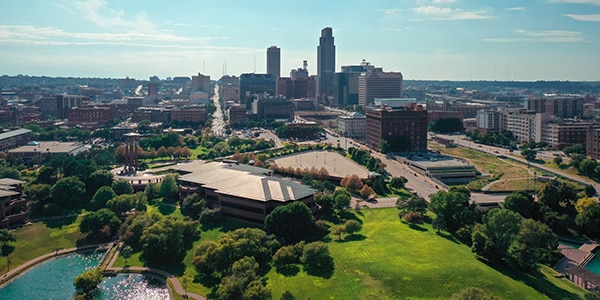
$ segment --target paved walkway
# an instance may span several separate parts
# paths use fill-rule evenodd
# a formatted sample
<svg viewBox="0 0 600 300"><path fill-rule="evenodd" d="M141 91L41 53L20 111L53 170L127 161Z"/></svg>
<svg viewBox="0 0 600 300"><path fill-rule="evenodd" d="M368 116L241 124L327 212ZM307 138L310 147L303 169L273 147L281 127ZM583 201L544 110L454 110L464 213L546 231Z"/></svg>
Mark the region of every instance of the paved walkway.
<svg viewBox="0 0 600 300"><path fill-rule="evenodd" d="M21 274L40 263L52 258L76 252L81 251L87 251L95 249L99 247L108 247L110 244L96 244L92 245L65 249L58 249L54 251L30 260L16 267L0 277L0 287L1 287L9 283Z"/></svg>
<svg viewBox="0 0 600 300"><path fill-rule="evenodd" d="M116 244L116 251L113 252L111 257L105 257L101 263L102 266L105 266L105 270L111 272L136 272L134 273L145 272L151 274L157 275L170 281L177 294L193 299L206 300L206 298L200 295L186 292L181 283L174 275L159 269L143 267L112 267L119 256L120 251L123 247L123 243ZM88 251L100 248L108 248L107 254L110 254L111 248L115 245L112 243L108 243L106 244L97 244L79 247L64 249L58 249L54 251L30 260L25 263L18 266L0 277L0 288L9 283L23 273L32 268L40 263L53 258L80 251ZM172 293L171 287L167 284L168 290Z"/></svg>

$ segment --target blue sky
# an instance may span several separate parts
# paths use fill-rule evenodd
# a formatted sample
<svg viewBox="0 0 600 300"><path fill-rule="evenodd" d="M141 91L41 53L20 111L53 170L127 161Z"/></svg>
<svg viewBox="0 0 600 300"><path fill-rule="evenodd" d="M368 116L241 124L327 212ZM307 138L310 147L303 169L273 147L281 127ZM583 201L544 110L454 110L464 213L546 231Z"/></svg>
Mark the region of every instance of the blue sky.
<svg viewBox="0 0 600 300"><path fill-rule="evenodd" d="M254 0L204 1L72 0L3 0L0 6L0 74L97 77L131 77L144 80L155 74L161 78L205 73L216 79L223 75L225 63L227 74L236 75L249 72L265 73L266 48L274 44L281 48L282 76L287 76L291 69L300 67L306 59L310 73L316 73L316 48L322 27L332 27L336 45L336 70L345 65L359 64L364 59L389 71L401 71L406 79L475 80L600 80L600 0L457 0L365 1L345 0L266 1Z"/></svg>

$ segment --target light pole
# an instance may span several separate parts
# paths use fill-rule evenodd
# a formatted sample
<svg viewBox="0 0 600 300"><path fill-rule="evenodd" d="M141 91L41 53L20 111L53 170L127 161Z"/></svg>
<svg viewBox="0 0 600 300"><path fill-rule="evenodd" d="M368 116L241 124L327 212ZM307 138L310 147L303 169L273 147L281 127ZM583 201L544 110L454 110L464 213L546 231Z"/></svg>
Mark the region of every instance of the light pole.
<svg viewBox="0 0 600 300"><path fill-rule="evenodd" d="M187 290L187 280L185 276L185 272L184 275L183 281L184 285L184 297L182 298L187 299L188 299Z"/></svg>

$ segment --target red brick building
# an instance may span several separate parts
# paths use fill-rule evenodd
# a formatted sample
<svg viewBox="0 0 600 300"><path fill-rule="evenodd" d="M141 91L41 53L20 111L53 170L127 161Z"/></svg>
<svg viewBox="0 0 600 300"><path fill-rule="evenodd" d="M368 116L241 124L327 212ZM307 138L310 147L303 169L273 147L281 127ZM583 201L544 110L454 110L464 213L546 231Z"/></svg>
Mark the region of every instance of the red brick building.
<svg viewBox="0 0 600 300"><path fill-rule="evenodd" d="M418 152L427 151L427 143L428 113L419 106L401 110L393 109L388 107L376 108L367 108L366 113L366 145L374 149L380 150L380 143L382 140L387 142L390 146L389 151L394 152L414 151Z"/></svg>

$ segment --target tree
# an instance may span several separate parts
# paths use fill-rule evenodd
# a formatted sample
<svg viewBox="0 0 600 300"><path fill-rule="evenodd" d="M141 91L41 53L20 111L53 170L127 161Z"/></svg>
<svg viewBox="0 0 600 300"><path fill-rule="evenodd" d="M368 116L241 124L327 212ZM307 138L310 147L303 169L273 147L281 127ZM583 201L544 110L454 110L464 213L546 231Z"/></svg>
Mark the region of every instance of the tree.
<svg viewBox="0 0 600 300"><path fill-rule="evenodd" d="M160 188L158 184L153 182L151 183L150 183L145 187L144 192L145 193L147 198L150 202L155 199L160 197L160 193L159 188Z"/></svg>
<svg viewBox="0 0 600 300"><path fill-rule="evenodd" d="M350 235L354 234L355 232L359 232L362 228L362 224L355 220L349 220L344 223L345 232Z"/></svg>
<svg viewBox="0 0 600 300"><path fill-rule="evenodd" d="M266 288L257 274L259 269L259 265L253 257L244 257L233 263L231 274L223 278L218 286L215 294L220 299L230 299L234 300L241 299L269 299L271 295L270 289Z"/></svg>
<svg viewBox="0 0 600 300"><path fill-rule="evenodd" d="M282 295L280 299L281 300L293 300L297 299L295 297L290 291L286 290Z"/></svg>
<svg viewBox="0 0 600 300"><path fill-rule="evenodd" d="M330 215L334 211L335 203L332 195L328 193L321 192L317 192L314 196L314 201L320 208L320 212L326 215Z"/></svg>
<svg viewBox="0 0 600 300"><path fill-rule="evenodd" d="M112 188L113 187L107 186L102 186L97 190L92 198L91 203L94 207L101 208L105 206L107 202L116 196L116 194Z"/></svg>
<svg viewBox="0 0 600 300"><path fill-rule="evenodd" d="M196 269L199 273L209 275L215 273L224 274L229 273L234 263L244 257L253 257L259 265L262 270L268 270L273 253L280 245L272 235L268 235L262 230L254 228L243 228L222 234L216 242L212 241L206 241L201 243L197 249L193 262Z"/></svg>
<svg viewBox="0 0 600 300"><path fill-rule="evenodd" d="M37 212L43 212L41 208L50 202L51 185L47 184L31 184L24 187L24 192L28 197L30 201L32 207L32 211Z"/></svg>
<svg viewBox="0 0 600 300"><path fill-rule="evenodd" d="M562 165L563 159L559 156L553 158L553 162L558 166L560 167L561 163Z"/></svg>
<svg viewBox="0 0 600 300"><path fill-rule="evenodd" d="M98 268L94 268L96 269L91 269L84 272L76 276L74 280L74 285L78 292L79 293L86 294L95 289L102 282L103 278L102 271Z"/></svg>
<svg viewBox="0 0 600 300"><path fill-rule="evenodd" d="M206 202L203 198L202 200L197 193L195 193L188 196L182 201L181 208L181 212L183 215L191 217L193 219L198 219L200 215L206 207Z"/></svg>
<svg viewBox="0 0 600 300"><path fill-rule="evenodd" d="M0 229L0 243L2 243L2 247L4 248L4 247L8 246L8 243L17 241L17 237L7 229Z"/></svg>
<svg viewBox="0 0 600 300"><path fill-rule="evenodd" d="M67 209L73 209L78 207L82 204L81 201L85 192L85 184L76 177L71 176L58 180L56 184L53 185L51 189L50 194L52 201L57 204L61 207Z"/></svg>
<svg viewBox="0 0 600 300"><path fill-rule="evenodd" d="M522 217L513 211L502 209L492 209L485 218L483 224L477 224L474 229L472 235L472 251L481 257L491 260L501 260L506 257L509 247L512 243L521 226L521 221Z"/></svg>
<svg viewBox="0 0 600 300"><path fill-rule="evenodd" d="M53 185L56 181L56 170L53 168L49 166L45 166L41 168L40 169L38 175L35 182L42 184L48 184Z"/></svg>
<svg viewBox="0 0 600 300"><path fill-rule="evenodd" d="M521 151L521 155L528 161L535 161L537 155L537 151L532 149L525 149Z"/></svg>
<svg viewBox="0 0 600 300"><path fill-rule="evenodd" d="M429 207L436 215L433 223L436 227L436 229L444 229L452 233L456 232L459 228L473 224L475 221L475 215L469 204L470 199L464 192L452 191L439 191L431 196Z"/></svg>
<svg viewBox="0 0 600 300"><path fill-rule="evenodd" d="M142 246L142 253L140 257L148 264L152 266L162 267L179 264L183 259L187 250L198 237L198 234L196 230L198 223L191 221L186 221L172 217L163 217L156 222L145 229L140 238L140 242Z"/></svg>
<svg viewBox="0 0 600 300"><path fill-rule="evenodd" d="M113 183L114 177L113 179L113 175L110 171L104 170L98 170L90 174L90 175L86 180L86 189L89 195L93 194L100 188L106 186L110 187Z"/></svg>
<svg viewBox="0 0 600 300"><path fill-rule="evenodd" d="M133 194L134 191L132 186L130 182L124 179L119 179L115 181L114 181L112 185L112 188L117 195L129 194Z"/></svg>
<svg viewBox="0 0 600 300"><path fill-rule="evenodd" d="M116 196L111 199L107 201L106 206L114 212L119 215L121 215L132 209L139 211L146 211L147 200L145 195L142 191L134 194L124 194Z"/></svg>
<svg viewBox="0 0 600 300"><path fill-rule="evenodd" d="M159 195L162 197L164 201L170 202L174 202L178 200L178 196L179 188L178 188L175 175L171 174L167 174L163 179L160 185Z"/></svg>
<svg viewBox="0 0 600 300"><path fill-rule="evenodd" d="M273 263L277 268L281 268L289 265L294 264L300 263L300 256L296 250L297 245L287 245L283 246L276 251L273 257Z"/></svg>
<svg viewBox="0 0 600 300"><path fill-rule="evenodd" d="M522 191L510 193L505 199L504 202L504 208L519 213L522 217L527 218L532 218L537 212L537 206L532 197L526 192Z"/></svg>
<svg viewBox="0 0 600 300"><path fill-rule="evenodd" d="M423 216L421 213L415 212L409 212L405 214L404 213L404 217L405 221L413 225L423 223Z"/></svg>
<svg viewBox="0 0 600 300"><path fill-rule="evenodd" d="M339 211L343 211L344 210L348 207L350 206L351 198L351 194L345 189L336 189L332 195L334 204L334 208Z"/></svg>
<svg viewBox="0 0 600 300"><path fill-rule="evenodd" d="M119 219L115 213L106 208L103 208L95 212L91 212L83 216L80 225L80 232L87 234L95 238L108 239L114 235L118 230L121 223Z"/></svg>
<svg viewBox="0 0 600 300"><path fill-rule="evenodd" d="M408 181L406 177L400 176L402 177L392 177L390 182L390 186L393 188L400 189L404 188L405 185Z"/></svg>
<svg viewBox="0 0 600 300"><path fill-rule="evenodd" d="M315 230L315 223L310 209L304 202L296 201L289 204L276 207L265 219L265 229L267 233L274 234L281 239L284 244L292 244L308 238Z"/></svg>
<svg viewBox="0 0 600 300"><path fill-rule="evenodd" d="M584 189L584 192L587 197L593 197L596 193L596 191L593 185L586 185Z"/></svg>
<svg viewBox="0 0 600 300"><path fill-rule="evenodd" d="M536 270L538 263L543 262L554 263L557 256L557 252L558 242L556 234L545 224L531 219L526 219L522 221L521 227L515 239L508 250L507 256L513 264L525 270Z"/></svg>
<svg viewBox="0 0 600 300"><path fill-rule="evenodd" d="M375 194L374 190L369 186L367 185L363 185L363 186L360 190L360 194L363 199L368 199L374 196Z"/></svg>
<svg viewBox="0 0 600 300"><path fill-rule="evenodd" d="M125 265L127 265L127 263L128 259L132 256L133 252L133 248L131 246L127 245L126 246L125 245L121 251L120 250L120 254L125 260Z"/></svg>
<svg viewBox="0 0 600 300"><path fill-rule="evenodd" d="M311 275L319 274L328 273L333 271L334 265L333 259L330 254L327 246L322 242L312 242L314 243L309 243L304 246L303 254L301 260L307 273Z"/></svg>
<svg viewBox="0 0 600 300"><path fill-rule="evenodd" d="M600 237L600 204L596 199L592 198L583 198L578 201L576 205L577 215L575 220L577 225L581 226L585 231L588 236L595 239Z"/></svg>
<svg viewBox="0 0 600 300"><path fill-rule="evenodd" d="M427 206L428 206L427 202L424 198L414 195L412 195L409 199L398 198L396 202L396 206L400 211L401 214L406 214L412 212L419 213L422 215L426 213Z"/></svg>
<svg viewBox="0 0 600 300"><path fill-rule="evenodd" d="M563 150L563 151L566 155L570 156L574 154L578 154L582 155L585 154L585 148L580 144L575 144L573 145L564 147Z"/></svg>
<svg viewBox="0 0 600 300"><path fill-rule="evenodd" d="M347 176L342 179L340 184L344 187L346 187L349 191L354 192L356 192L360 190L363 186L363 184L360 178L355 174L351 174L353 175Z"/></svg>

